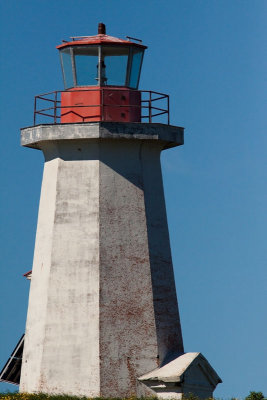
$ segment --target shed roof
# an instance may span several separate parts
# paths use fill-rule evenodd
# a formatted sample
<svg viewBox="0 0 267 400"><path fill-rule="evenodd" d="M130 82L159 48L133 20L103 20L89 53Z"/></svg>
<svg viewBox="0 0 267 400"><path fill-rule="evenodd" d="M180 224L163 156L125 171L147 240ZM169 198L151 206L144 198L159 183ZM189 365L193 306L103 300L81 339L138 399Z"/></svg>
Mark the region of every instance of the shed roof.
<svg viewBox="0 0 267 400"><path fill-rule="evenodd" d="M24 334L23 334L12 353L3 368L0 373L0 382L6 382L18 385L20 381L21 367L22 363L22 359L24 344Z"/></svg>
<svg viewBox="0 0 267 400"><path fill-rule="evenodd" d="M215 386L222 381L215 371L208 362L204 356L200 353L193 352L189 352L182 355L178 357L174 360L138 378L141 381L151 381L174 382L183 382L185 372L194 365L199 364L202 370L205 370Z"/></svg>
<svg viewBox="0 0 267 400"><path fill-rule="evenodd" d="M32 270L29 271L22 275L25 277L29 280L31 280L32 272Z"/></svg>

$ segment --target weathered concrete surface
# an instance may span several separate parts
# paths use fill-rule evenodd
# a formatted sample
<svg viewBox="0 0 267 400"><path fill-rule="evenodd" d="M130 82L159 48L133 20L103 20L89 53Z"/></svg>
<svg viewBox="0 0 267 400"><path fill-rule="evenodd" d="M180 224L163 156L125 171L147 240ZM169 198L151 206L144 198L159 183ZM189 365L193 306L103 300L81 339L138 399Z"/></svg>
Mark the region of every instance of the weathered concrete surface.
<svg viewBox="0 0 267 400"><path fill-rule="evenodd" d="M183 344L174 281L160 164L160 153L163 148L182 144L182 128L159 126L158 134L147 124L127 124L129 129L118 127L119 133L114 132L117 123L109 129L101 123L41 126L22 130L22 143L26 146L35 146L44 151L45 163L38 222L25 340L20 391L32 392L65 393L88 396L119 397L152 394L151 389L136 379L141 376L183 353ZM131 125L138 126L139 134L132 130ZM175 133L167 133L168 128Z"/></svg>
<svg viewBox="0 0 267 400"><path fill-rule="evenodd" d="M161 148L159 144L136 141L130 144L126 141L101 143L100 168L100 294L100 354L106 354L101 360L101 395L105 397L115 397L118 393L129 396L137 391L136 378L139 371L148 371L163 362L166 357L174 357L183 352L183 347L173 273L165 208L159 157Z"/></svg>
<svg viewBox="0 0 267 400"><path fill-rule="evenodd" d="M178 146L184 144L184 128L156 123L130 123L108 122L87 122L83 123L77 123L50 125L51 124L40 125L33 127L25 128L21 129L21 144L24 146L40 149L42 148L42 142L47 141L69 140L80 139L129 139L150 140L162 141L165 148Z"/></svg>
<svg viewBox="0 0 267 400"><path fill-rule="evenodd" d="M73 393L81 395L95 396L99 394L100 387L99 374L99 201L98 177L99 173L99 161L91 157L89 161L77 160L67 162L59 158L55 158L45 163L37 230L26 330L20 390L26 392ZM95 154L96 147L91 146L90 151ZM47 152L51 150L48 145Z"/></svg>

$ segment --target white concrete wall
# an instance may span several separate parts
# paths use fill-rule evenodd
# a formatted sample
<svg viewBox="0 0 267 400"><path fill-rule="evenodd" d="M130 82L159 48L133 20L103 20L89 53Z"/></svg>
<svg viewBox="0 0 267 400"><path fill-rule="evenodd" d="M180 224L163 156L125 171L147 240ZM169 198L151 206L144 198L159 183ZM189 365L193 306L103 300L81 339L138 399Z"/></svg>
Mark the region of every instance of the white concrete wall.
<svg viewBox="0 0 267 400"><path fill-rule="evenodd" d="M143 140L141 134L135 140L130 134L127 140L123 138L63 139L64 130L61 125L60 140L43 140L38 132L38 146L44 151L46 159L40 204L26 333L20 391L33 392L64 393L89 396L122 397L133 395L151 394L143 385L138 383L137 377L155 368L168 357L175 357L183 351L183 347L172 266L160 164L160 151L166 144L161 139ZM71 129L68 125L68 136Z"/></svg>
<svg viewBox="0 0 267 400"><path fill-rule="evenodd" d="M173 272L163 189L160 164L160 154L162 146L159 142L121 141L107 140L100 145L100 285L101 289L100 306L100 338L101 366L101 395L106 397L129 396L138 392L136 377L155 368L168 357L174 357L183 352L183 348Z"/></svg>
<svg viewBox="0 0 267 400"><path fill-rule="evenodd" d="M51 257L53 241L53 236L54 220L56 201L56 188L59 159L55 159L47 163L44 168L38 219L38 223L33 264L33 272L31 280L28 311L23 356L23 360L20 384L20 391L25 392L31 392L40 378L42 365L43 343L45 339L47 300L48 302L47 294L49 283L51 264Z"/></svg>
<svg viewBox="0 0 267 400"><path fill-rule="evenodd" d="M64 393L93 396L99 395L100 386L99 371L99 177L99 161L95 159L71 161L57 158L52 161L47 161L45 165L40 204L33 270L28 312L20 391L31 392ZM62 148L62 153L68 158L69 154ZM47 147L47 152L54 150Z"/></svg>
<svg viewBox="0 0 267 400"><path fill-rule="evenodd" d="M143 371L154 369L158 364L158 349L153 300L146 218L140 150L141 143L136 141L107 141L101 144L100 157L100 285L101 289L100 306L100 341L101 363L101 395L105 397L128 396L136 394L137 376Z"/></svg>
<svg viewBox="0 0 267 400"><path fill-rule="evenodd" d="M146 218L151 272L153 293L153 299L156 325L158 342L158 352L160 365L175 358L184 352L183 342L177 300L171 253L167 218L162 177L160 159L160 155L162 148L162 144L155 142L151 143L147 142L142 145L140 154L142 165L143 182L146 212Z"/></svg>

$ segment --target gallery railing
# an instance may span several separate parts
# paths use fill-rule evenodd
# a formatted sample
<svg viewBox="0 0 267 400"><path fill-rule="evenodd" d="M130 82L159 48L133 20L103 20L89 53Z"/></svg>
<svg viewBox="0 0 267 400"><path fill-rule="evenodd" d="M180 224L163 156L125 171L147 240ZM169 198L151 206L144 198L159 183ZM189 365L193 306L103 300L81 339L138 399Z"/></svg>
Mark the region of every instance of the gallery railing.
<svg viewBox="0 0 267 400"><path fill-rule="evenodd" d="M76 90L71 90L71 92L100 92L99 100L99 104L62 105L61 100L61 96L63 92L66 93L66 91L55 91L35 96L34 105L34 125L45 123L51 123L56 124L61 122L62 115L66 115L71 107L72 113L81 116L81 123L89 120L78 113L84 107L88 108L93 107L100 107L101 111L100 113L101 117L100 120L104 120L104 111L105 107L124 108L130 109L132 106L135 110L139 107L141 122L161 122L170 125L169 108L169 96L165 94L153 91L148 91L144 90L140 91L141 95L141 103L137 104L105 104L104 99L104 92L107 87L95 88ZM120 91L125 94L125 89L112 88L112 91ZM155 117L163 116L160 120Z"/></svg>

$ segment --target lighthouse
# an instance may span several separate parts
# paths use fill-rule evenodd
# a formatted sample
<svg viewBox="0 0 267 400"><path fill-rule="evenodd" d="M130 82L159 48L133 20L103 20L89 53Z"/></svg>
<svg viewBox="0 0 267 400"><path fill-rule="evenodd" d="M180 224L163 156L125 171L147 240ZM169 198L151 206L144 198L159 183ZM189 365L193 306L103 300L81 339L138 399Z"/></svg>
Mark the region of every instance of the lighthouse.
<svg viewBox="0 0 267 400"><path fill-rule="evenodd" d="M20 381L20 392L38 392L100 397L157 396L161 398L181 398L183 394L193 393L202 398L210 397L221 380L204 356L198 352L186 353L184 349L174 278L160 161L160 152L184 144L184 128L170 125L168 95L152 91L143 91L138 88L143 59L146 48L141 41L133 38L120 39L107 35L105 25L100 22L96 36L73 37L58 46L65 90L35 96L34 126L21 129L21 145L43 151L45 161L41 192ZM43 116L47 122L39 122Z"/></svg>

